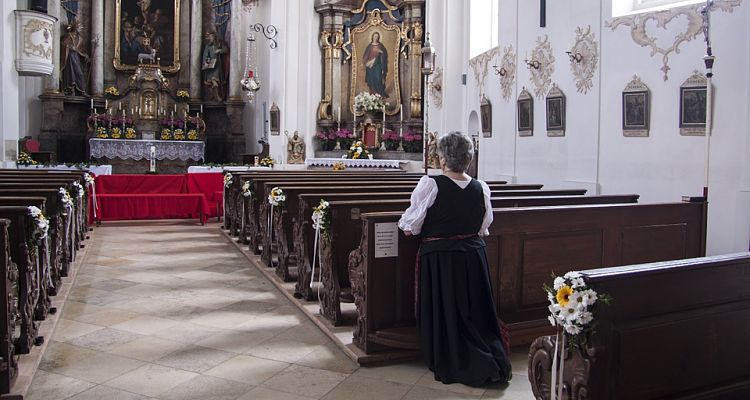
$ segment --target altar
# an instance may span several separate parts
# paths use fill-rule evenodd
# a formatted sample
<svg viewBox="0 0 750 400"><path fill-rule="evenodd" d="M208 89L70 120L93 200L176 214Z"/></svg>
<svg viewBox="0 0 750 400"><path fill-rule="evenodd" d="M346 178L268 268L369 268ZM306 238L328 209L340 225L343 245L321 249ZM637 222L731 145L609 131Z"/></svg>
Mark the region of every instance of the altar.
<svg viewBox="0 0 750 400"><path fill-rule="evenodd" d="M129 173L134 174L150 172L150 164L152 157L155 161L157 173L185 173L190 166L201 164L205 157L205 143L200 141L156 140L130 139L107 139L91 138L89 141L90 157L100 163L112 164L113 173Z"/></svg>

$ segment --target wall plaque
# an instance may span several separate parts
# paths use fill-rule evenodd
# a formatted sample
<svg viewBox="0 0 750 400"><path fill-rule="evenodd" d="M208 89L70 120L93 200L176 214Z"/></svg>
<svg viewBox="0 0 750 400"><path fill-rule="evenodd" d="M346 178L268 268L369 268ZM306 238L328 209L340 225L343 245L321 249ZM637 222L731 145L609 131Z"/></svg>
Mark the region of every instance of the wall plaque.
<svg viewBox="0 0 750 400"><path fill-rule="evenodd" d="M376 223L374 228L375 234L375 258L379 258L398 257L398 228L397 223Z"/></svg>

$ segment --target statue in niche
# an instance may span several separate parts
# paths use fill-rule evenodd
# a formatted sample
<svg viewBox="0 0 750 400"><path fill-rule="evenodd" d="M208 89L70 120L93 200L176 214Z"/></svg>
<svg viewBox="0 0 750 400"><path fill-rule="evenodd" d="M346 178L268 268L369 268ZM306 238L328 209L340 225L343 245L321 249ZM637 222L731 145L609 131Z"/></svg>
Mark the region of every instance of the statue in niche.
<svg viewBox="0 0 750 400"><path fill-rule="evenodd" d="M73 95L86 94L86 80L84 76L83 59L87 64L90 59L83 48L83 42L80 33L80 24L76 18L71 23L66 26L66 31L61 40L61 75L63 93Z"/></svg>
<svg viewBox="0 0 750 400"><path fill-rule="evenodd" d="M219 101L223 101L222 91L225 79L222 59L222 55L227 53L227 49L217 36L215 32L209 32L206 36L206 44L203 51L202 60L203 83L206 89L205 96L207 100Z"/></svg>
<svg viewBox="0 0 750 400"><path fill-rule="evenodd" d="M437 153L437 132L428 132L428 168L440 168L439 157Z"/></svg>
<svg viewBox="0 0 750 400"><path fill-rule="evenodd" d="M294 131L293 135L290 139L287 131L285 131L285 135L287 136L288 140L287 150L288 152L287 162L290 164L303 164L305 159L305 146L304 142L300 136L299 137L298 131Z"/></svg>
<svg viewBox="0 0 750 400"><path fill-rule="evenodd" d="M385 47L380 41L380 32L374 32L371 36L371 42L367 46L364 52L363 61L365 68L365 80L371 93L378 94L384 98L388 98L388 94L386 88L386 83L388 59L388 53Z"/></svg>

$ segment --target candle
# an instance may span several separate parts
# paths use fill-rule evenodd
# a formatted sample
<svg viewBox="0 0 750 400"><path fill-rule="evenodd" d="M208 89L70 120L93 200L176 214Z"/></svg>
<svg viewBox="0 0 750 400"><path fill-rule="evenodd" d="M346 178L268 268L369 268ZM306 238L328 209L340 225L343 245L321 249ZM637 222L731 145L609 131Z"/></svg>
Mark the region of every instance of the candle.
<svg viewBox="0 0 750 400"><path fill-rule="evenodd" d="M173 112L175 112L176 114L177 110L177 106L178 105L174 104L174 108Z"/></svg>
<svg viewBox="0 0 750 400"><path fill-rule="evenodd" d="M401 104L400 107L400 124L399 137L403 137L403 104Z"/></svg>
<svg viewBox="0 0 750 400"><path fill-rule="evenodd" d="M119 110L122 110L122 102L120 102L119 104L118 102Z"/></svg>
<svg viewBox="0 0 750 400"><path fill-rule="evenodd" d="M339 104L337 111L337 121L340 125L341 115L341 108Z"/></svg>
<svg viewBox="0 0 750 400"><path fill-rule="evenodd" d="M95 99L91 98L90 103L90 107L93 111L94 107L94 100Z"/></svg>
<svg viewBox="0 0 750 400"><path fill-rule="evenodd" d="M108 100L105 99L105 109L108 109Z"/></svg>
<svg viewBox="0 0 750 400"><path fill-rule="evenodd" d="M201 102L200 107L200 112L202 115L203 111L203 105Z"/></svg>

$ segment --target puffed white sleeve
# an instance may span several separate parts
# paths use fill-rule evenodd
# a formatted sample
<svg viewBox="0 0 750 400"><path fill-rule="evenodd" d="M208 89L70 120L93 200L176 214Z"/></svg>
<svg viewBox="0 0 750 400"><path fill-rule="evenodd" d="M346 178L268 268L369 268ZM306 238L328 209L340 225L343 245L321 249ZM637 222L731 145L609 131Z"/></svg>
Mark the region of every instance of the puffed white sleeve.
<svg viewBox="0 0 750 400"><path fill-rule="evenodd" d="M404 231L411 231L413 235L418 235L421 231L422 225L428 209L433 205L437 195L438 189L435 180L425 175L419 181L411 196L411 203L409 207L404 213L398 223L399 228Z"/></svg>
<svg viewBox="0 0 750 400"><path fill-rule="evenodd" d="M483 190L485 207L485 212L482 224L480 230L478 234L481 236L488 236L489 232L488 227L492 224L493 220L493 214L491 200L491 192L487 184L483 181L479 181L481 185Z"/></svg>

